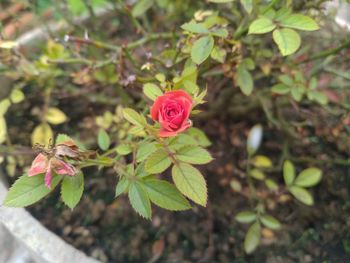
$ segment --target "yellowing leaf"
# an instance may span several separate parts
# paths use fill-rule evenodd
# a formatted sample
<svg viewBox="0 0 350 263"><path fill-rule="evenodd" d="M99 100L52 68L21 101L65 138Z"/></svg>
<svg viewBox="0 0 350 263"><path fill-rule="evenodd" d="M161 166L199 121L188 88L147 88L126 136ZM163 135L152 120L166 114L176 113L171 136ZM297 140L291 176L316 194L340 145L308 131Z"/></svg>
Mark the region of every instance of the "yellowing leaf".
<svg viewBox="0 0 350 263"><path fill-rule="evenodd" d="M64 112L63 113L60 109L53 107L52 107L48 108L48 109L45 117L48 122L55 125L63 123L67 120L67 117Z"/></svg>
<svg viewBox="0 0 350 263"><path fill-rule="evenodd" d="M247 254L250 254L256 249L260 242L261 234L261 227L259 223L260 222L256 222L249 228L244 241L244 248Z"/></svg>
<svg viewBox="0 0 350 263"><path fill-rule="evenodd" d="M255 156L253 160L253 164L255 167L264 168L268 168L272 167L272 163L270 159L266 156L260 155L256 155L258 156Z"/></svg>
<svg viewBox="0 0 350 263"><path fill-rule="evenodd" d="M33 147L36 144L49 145L50 141L51 143L53 139L53 132L49 124L41 124L35 128L32 134L31 139Z"/></svg>
<svg viewBox="0 0 350 263"><path fill-rule="evenodd" d="M11 92L10 97L11 101L16 104L17 103L19 103L24 100L25 97L23 93L20 89L15 89Z"/></svg>

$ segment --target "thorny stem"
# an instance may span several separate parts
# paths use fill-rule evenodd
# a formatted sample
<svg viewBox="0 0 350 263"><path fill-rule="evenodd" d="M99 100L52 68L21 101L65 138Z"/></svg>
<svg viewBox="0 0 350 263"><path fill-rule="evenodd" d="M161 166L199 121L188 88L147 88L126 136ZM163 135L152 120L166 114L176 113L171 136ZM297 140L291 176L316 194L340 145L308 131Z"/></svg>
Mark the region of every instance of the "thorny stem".
<svg viewBox="0 0 350 263"><path fill-rule="evenodd" d="M312 56L300 62L300 64L303 63L310 62L310 61L319 59L324 58L337 53L344 49L349 48L350 48L350 40L348 40L339 46L338 47L326 50Z"/></svg>

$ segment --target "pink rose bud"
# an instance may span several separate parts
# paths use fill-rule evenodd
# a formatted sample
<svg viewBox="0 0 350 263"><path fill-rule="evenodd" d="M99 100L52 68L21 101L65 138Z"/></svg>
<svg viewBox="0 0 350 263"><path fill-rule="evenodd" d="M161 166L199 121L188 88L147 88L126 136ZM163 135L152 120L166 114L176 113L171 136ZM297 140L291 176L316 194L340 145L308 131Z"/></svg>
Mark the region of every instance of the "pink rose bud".
<svg viewBox="0 0 350 263"><path fill-rule="evenodd" d="M191 96L182 90L177 90L164 93L164 95L157 97L151 109L151 115L153 120L159 122L161 128L159 132L159 137L169 137L174 136L190 127L192 124L189 118L193 102Z"/></svg>

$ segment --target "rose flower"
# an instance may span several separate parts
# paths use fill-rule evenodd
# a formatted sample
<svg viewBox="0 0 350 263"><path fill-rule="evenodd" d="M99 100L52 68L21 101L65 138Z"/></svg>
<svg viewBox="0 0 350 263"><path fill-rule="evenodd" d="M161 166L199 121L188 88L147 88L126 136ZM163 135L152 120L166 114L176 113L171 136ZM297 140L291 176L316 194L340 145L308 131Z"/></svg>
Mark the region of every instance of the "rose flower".
<svg viewBox="0 0 350 263"><path fill-rule="evenodd" d="M161 128L159 132L159 137L169 137L174 136L190 127L192 124L189 117L192 107L193 102L191 96L182 90L177 90L164 93L162 96L157 97L151 109L151 116L153 120L159 122Z"/></svg>

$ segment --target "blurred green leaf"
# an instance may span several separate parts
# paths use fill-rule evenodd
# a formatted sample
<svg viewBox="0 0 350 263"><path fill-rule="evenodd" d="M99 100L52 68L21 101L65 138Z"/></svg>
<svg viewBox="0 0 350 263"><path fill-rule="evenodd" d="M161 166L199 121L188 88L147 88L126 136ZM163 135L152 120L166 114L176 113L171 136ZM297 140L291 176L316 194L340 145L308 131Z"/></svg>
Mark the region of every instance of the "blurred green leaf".
<svg viewBox="0 0 350 263"><path fill-rule="evenodd" d="M248 34L262 34L270 32L274 29L276 28L276 26L271 19L270 19L266 17L261 17L255 20L250 24Z"/></svg>
<svg viewBox="0 0 350 263"><path fill-rule="evenodd" d="M296 199L303 203L307 205L313 205L314 203L314 201L312 195L305 189L301 187L295 186L291 186L289 189L289 190Z"/></svg>
<svg viewBox="0 0 350 263"><path fill-rule="evenodd" d="M255 213L250 211L241 211L243 212L239 212L235 217L235 220L241 223L251 223L255 221L256 219L257 218Z"/></svg>
<svg viewBox="0 0 350 263"><path fill-rule="evenodd" d="M285 56L290 55L294 53L299 49L301 42L300 35L295 31L292 29L285 28L281 29L277 29L273 31L273 39L277 45L282 55Z"/></svg>
<svg viewBox="0 0 350 263"><path fill-rule="evenodd" d="M307 31L311 31L318 30L319 28L318 24L315 21L315 20L310 17L304 15L298 14L292 14L280 20L281 24L281 26L301 30Z"/></svg>
<svg viewBox="0 0 350 263"><path fill-rule="evenodd" d="M256 222L252 225L251 225L245 237L244 244L245 253L250 254L255 251L258 246L260 242L261 234L261 227L259 223L260 222Z"/></svg>
<svg viewBox="0 0 350 263"><path fill-rule="evenodd" d="M109 149L110 145L110 138L106 131L104 129L100 129L98 135L98 144L101 149L105 151L108 149Z"/></svg>
<svg viewBox="0 0 350 263"><path fill-rule="evenodd" d="M194 63L195 62L196 64L200 64L202 63L209 57L214 46L214 38L211 36L203 36L194 42L194 43L191 50L191 57Z"/></svg>
<svg viewBox="0 0 350 263"><path fill-rule="evenodd" d="M288 187L290 185L294 182L295 176L295 168L293 164L293 163L288 160L286 160L283 165L283 175L285 183Z"/></svg>
<svg viewBox="0 0 350 263"><path fill-rule="evenodd" d="M279 221L275 218L270 215L264 215L260 218L261 220L261 221L266 227L271 229L273 230L277 230L281 228L281 225Z"/></svg>
<svg viewBox="0 0 350 263"><path fill-rule="evenodd" d="M312 167L313 168L308 168L302 171L295 180L294 183L294 185L302 187L310 187L314 186L319 183L322 177L322 172L320 169Z"/></svg>

